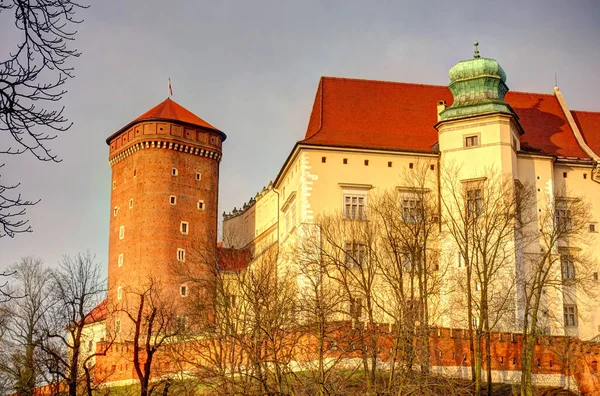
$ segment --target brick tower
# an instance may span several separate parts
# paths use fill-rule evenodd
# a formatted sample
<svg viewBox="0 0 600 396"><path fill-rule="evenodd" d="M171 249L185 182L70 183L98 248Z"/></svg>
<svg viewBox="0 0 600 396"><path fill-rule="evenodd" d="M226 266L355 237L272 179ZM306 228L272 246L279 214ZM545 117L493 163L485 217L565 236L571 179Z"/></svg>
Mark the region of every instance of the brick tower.
<svg viewBox="0 0 600 396"><path fill-rule="evenodd" d="M191 251L199 247L216 249L219 164L222 154L221 147L226 135L200 118L170 99L166 99L110 136L106 141L109 146L109 162L112 168L108 275L109 287L108 302L110 307L122 306L128 292L138 289L151 279L160 281L168 296L175 302L187 294L186 286L172 275L173 262L190 262ZM107 326L126 337L125 331L128 326L122 313L116 312L108 317Z"/></svg>

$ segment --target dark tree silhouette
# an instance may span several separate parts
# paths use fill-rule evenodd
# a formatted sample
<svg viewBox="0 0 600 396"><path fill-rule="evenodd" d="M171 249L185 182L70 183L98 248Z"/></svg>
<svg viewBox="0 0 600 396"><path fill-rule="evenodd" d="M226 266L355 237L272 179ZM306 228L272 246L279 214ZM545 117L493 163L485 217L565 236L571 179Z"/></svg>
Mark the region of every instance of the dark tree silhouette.
<svg viewBox="0 0 600 396"><path fill-rule="evenodd" d="M64 106L58 105L66 91L63 84L73 76L73 68L68 62L70 58L80 56L80 51L67 45L75 39L76 31L73 27L83 21L75 18L76 10L86 7L71 0L10 0L0 2L0 21L13 20L18 41L5 60L0 61L0 154L13 155L29 152L39 160L57 162L61 161L46 144L60 133L67 130L73 125L64 115ZM0 179L0 237L7 236L11 237L20 232L31 232L27 219L23 219L27 206L37 203L23 199L14 191L19 185L6 184Z"/></svg>

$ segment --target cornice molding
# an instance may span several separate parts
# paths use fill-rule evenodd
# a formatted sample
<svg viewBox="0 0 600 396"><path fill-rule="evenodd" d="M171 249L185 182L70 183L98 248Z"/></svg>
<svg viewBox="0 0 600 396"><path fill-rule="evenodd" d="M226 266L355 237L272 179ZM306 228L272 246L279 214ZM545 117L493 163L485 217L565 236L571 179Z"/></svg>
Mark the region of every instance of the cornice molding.
<svg viewBox="0 0 600 396"><path fill-rule="evenodd" d="M144 141L138 142L132 145L118 154L109 159L109 163L111 167L136 152L141 150L150 149L165 149L177 151L210 158L220 162L222 155L219 151L206 148L195 147L190 144L169 142L158 140L154 140L150 141Z"/></svg>

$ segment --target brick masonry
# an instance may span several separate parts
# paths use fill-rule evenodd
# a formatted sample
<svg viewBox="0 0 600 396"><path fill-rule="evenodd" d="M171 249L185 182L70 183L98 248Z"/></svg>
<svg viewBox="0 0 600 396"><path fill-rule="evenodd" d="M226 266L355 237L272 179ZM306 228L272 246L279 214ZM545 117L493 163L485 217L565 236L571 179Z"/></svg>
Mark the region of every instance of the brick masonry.
<svg viewBox="0 0 600 396"><path fill-rule="evenodd" d="M110 148L109 161L112 167L108 275L109 286L108 305L112 313L107 318L108 329L115 329L115 318L124 316L117 310L124 305L128 292L134 292L148 284L150 278L163 283L171 300L179 299L179 281L173 274L173 265L178 259L178 248L186 251L186 261L198 263L200 258L191 256L201 249L215 249L217 240L217 209L219 170L222 136L214 131L167 122L139 122L109 141ZM129 321L122 319L121 332L126 339L129 329L125 326ZM181 232L181 222L187 222L187 235ZM117 298L121 287L122 299Z"/></svg>

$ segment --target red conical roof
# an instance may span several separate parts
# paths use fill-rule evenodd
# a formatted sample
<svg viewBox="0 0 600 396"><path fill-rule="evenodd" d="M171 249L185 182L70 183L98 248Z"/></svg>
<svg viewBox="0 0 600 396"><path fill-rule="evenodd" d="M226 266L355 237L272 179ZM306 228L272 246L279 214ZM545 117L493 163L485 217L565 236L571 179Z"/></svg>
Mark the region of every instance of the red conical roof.
<svg viewBox="0 0 600 396"><path fill-rule="evenodd" d="M210 129L217 130L216 128L205 121L180 105L169 98L168 98L162 102L137 118L133 121L136 122L146 120L159 120L178 121Z"/></svg>
<svg viewBox="0 0 600 396"><path fill-rule="evenodd" d="M168 98L135 119L120 129L106 140L108 144L112 139L125 130L138 122L155 120L177 122L188 124L213 130L223 135L223 141L227 137L224 133L169 98Z"/></svg>

